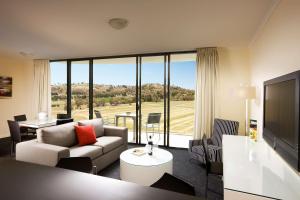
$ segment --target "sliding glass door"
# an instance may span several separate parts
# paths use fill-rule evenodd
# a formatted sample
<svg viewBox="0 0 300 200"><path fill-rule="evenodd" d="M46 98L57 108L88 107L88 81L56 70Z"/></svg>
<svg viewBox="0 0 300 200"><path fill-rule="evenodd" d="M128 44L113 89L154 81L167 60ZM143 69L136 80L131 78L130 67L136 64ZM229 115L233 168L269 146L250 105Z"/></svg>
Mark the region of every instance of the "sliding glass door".
<svg viewBox="0 0 300 200"><path fill-rule="evenodd" d="M57 114L67 114L67 63L66 61L62 61L60 62L52 62L50 63L51 77L51 117L55 119L57 116Z"/></svg>
<svg viewBox="0 0 300 200"><path fill-rule="evenodd" d="M137 122L136 113L136 57L129 57L127 58L101 59L97 59L93 60L93 107L95 112L100 112L105 124L112 125L123 126L128 128L128 142L136 142L136 126ZM94 117L98 117L94 113Z"/></svg>
<svg viewBox="0 0 300 200"><path fill-rule="evenodd" d="M169 118L170 122L168 140L169 146L178 147L183 147L187 148L189 142L192 138L193 133L194 129L194 101L196 69L196 54L175 54L170 56L170 92L170 113Z"/></svg>
<svg viewBox="0 0 300 200"><path fill-rule="evenodd" d="M165 56L151 56L147 57L140 57L140 70L141 70L139 79L140 87L140 104L141 102L140 111L140 143L147 143L151 135L155 144L164 145L165 131L166 98L165 100L165 96L166 90Z"/></svg>

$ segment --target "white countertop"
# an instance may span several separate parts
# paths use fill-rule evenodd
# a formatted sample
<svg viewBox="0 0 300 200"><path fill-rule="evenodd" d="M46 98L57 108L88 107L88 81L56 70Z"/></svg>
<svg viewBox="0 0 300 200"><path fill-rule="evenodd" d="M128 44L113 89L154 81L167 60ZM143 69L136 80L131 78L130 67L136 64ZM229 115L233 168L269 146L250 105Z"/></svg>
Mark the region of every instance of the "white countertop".
<svg viewBox="0 0 300 200"><path fill-rule="evenodd" d="M129 164L133 165L146 166L144 167L160 165L170 161L173 160L173 155L169 152L165 150L158 148L153 148L153 155L148 155L148 153L142 154L144 155L138 156L133 154L134 149L144 149L146 153L147 151L147 150L143 148L134 148L126 150L122 154L121 152L120 159L123 161Z"/></svg>
<svg viewBox="0 0 300 200"><path fill-rule="evenodd" d="M258 195L268 197L287 200L300 200L300 174L288 165L262 138L260 142L255 142L244 136L235 136L223 135L223 157L224 189L234 190Z"/></svg>

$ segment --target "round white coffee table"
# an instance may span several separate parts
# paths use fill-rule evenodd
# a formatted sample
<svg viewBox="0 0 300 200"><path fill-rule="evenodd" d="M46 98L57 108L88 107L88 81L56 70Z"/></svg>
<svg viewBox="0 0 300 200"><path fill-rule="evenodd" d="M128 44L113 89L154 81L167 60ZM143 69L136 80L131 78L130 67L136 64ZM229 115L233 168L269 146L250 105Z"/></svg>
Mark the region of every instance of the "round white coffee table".
<svg viewBox="0 0 300 200"><path fill-rule="evenodd" d="M173 155L169 152L165 150L158 148L153 148L153 155L151 156L147 153L143 155L139 156L133 154L134 148L125 151L121 153L120 158L120 176L121 180L135 183L146 186L149 186L159 180L165 172L172 174L173 172ZM136 148L139 149L141 148Z"/></svg>

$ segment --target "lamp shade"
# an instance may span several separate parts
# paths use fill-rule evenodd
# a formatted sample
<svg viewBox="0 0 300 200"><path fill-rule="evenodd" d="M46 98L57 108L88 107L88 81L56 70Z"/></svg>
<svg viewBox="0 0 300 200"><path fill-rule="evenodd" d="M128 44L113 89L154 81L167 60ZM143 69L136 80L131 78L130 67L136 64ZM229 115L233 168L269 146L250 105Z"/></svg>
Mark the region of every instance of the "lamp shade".
<svg viewBox="0 0 300 200"><path fill-rule="evenodd" d="M243 99L255 99L256 97L256 89L255 87L247 86L241 86L239 88L238 87L237 96Z"/></svg>
<svg viewBox="0 0 300 200"><path fill-rule="evenodd" d="M41 113L38 113L38 118L40 121L47 120L47 113L43 112L39 112Z"/></svg>

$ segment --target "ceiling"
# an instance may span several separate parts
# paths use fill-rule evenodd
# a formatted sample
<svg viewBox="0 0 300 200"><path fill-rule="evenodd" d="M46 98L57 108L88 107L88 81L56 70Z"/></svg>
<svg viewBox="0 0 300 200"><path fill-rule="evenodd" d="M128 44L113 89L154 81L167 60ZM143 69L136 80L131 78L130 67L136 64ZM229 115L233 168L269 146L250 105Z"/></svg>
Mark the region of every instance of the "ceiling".
<svg viewBox="0 0 300 200"><path fill-rule="evenodd" d="M157 52L192 50L198 47L214 46L229 47L247 47L274 4L277 0L146 0L28 0L0 0L0 52L17 53L23 52L34 58L41 58L56 59L85 57ZM129 19L129 24L124 30L113 30L107 23L109 19L117 17Z"/></svg>

